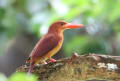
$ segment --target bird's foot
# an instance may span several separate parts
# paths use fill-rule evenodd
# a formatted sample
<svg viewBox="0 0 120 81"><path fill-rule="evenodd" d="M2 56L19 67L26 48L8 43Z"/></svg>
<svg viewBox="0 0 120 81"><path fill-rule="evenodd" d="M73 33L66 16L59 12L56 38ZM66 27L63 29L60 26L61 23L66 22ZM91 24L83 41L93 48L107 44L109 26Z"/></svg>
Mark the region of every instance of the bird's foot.
<svg viewBox="0 0 120 81"><path fill-rule="evenodd" d="M56 62L56 60L52 58L50 58L49 62Z"/></svg>
<svg viewBox="0 0 120 81"><path fill-rule="evenodd" d="M45 61L43 61L42 64L47 64L47 62Z"/></svg>
<svg viewBox="0 0 120 81"><path fill-rule="evenodd" d="M34 64L36 63L32 62L29 67L29 70L27 74L30 75L32 73L34 66Z"/></svg>

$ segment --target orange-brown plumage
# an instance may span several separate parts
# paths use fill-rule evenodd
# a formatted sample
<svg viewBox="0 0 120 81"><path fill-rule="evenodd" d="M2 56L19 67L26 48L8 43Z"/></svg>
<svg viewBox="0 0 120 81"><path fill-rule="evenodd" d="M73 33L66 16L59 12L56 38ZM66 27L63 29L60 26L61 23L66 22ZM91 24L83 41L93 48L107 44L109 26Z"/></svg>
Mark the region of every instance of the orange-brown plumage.
<svg viewBox="0 0 120 81"><path fill-rule="evenodd" d="M31 72L34 66L34 64L41 62L45 62L45 60L50 59L51 59L52 56L58 52L62 45L64 37L63 36L63 31L66 29L70 29L83 27L83 25L81 24L75 25L68 23L67 23L63 21L58 21L54 23L50 26L50 27L47 34L40 39L32 51L29 57L30 67L29 72Z"/></svg>

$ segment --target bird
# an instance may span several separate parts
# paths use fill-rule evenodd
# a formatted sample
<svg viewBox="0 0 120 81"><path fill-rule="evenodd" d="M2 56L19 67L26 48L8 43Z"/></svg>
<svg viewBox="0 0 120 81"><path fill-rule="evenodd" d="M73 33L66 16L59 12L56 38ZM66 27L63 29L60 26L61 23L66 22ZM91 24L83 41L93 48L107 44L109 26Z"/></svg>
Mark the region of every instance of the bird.
<svg viewBox="0 0 120 81"><path fill-rule="evenodd" d="M29 61L30 65L28 73L31 73L35 65L36 64L38 63L47 64L46 60L49 59L51 63L52 62L53 62L57 61L51 57L56 54L61 48L63 43L64 37L63 33L64 31L64 30L68 29L72 29L81 28L85 26L82 24L73 24L65 22L65 21L60 20L58 21L57 21L50 25L50 26L48 30L47 34L46 34L39 40L30 54L29 58L27 60L28 63Z"/></svg>

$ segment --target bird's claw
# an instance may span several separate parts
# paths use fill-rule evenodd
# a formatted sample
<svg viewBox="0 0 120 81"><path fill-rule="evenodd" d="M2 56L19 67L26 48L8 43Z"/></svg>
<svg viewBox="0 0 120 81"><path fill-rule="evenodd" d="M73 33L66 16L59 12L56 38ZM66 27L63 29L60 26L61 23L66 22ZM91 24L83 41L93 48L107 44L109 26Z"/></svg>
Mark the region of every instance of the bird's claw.
<svg viewBox="0 0 120 81"><path fill-rule="evenodd" d="M50 58L49 62L56 62L56 60L52 58Z"/></svg>
<svg viewBox="0 0 120 81"><path fill-rule="evenodd" d="M42 64L47 64L47 62L45 61L43 61Z"/></svg>

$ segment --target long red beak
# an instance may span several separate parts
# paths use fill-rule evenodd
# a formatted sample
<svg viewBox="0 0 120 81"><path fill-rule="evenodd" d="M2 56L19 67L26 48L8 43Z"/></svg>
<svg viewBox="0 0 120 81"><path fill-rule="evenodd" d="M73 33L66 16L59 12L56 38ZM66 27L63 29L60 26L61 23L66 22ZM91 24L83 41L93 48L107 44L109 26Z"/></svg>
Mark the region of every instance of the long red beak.
<svg viewBox="0 0 120 81"><path fill-rule="evenodd" d="M67 28L73 29L77 28L81 28L85 26L82 24L74 24L68 23L64 26Z"/></svg>

